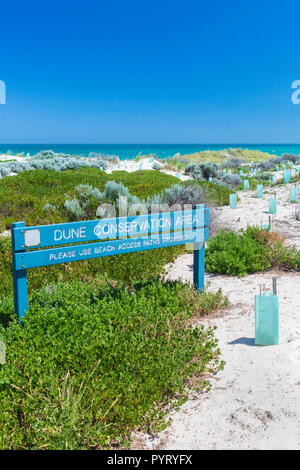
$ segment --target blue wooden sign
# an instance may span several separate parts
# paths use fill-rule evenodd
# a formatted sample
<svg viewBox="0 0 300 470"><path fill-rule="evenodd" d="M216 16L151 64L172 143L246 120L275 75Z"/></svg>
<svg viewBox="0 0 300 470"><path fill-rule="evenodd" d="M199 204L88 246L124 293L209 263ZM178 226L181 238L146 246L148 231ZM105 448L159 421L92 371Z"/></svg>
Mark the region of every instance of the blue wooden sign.
<svg viewBox="0 0 300 470"><path fill-rule="evenodd" d="M12 246L14 293L14 308L21 321L28 309L27 278L27 269L102 257L186 244L194 243L194 268L193 279L195 287L200 291L204 289L204 245L209 235L209 211L203 204L195 206L193 210L160 213L118 218L87 221L30 227L26 227L24 222L12 223Z"/></svg>

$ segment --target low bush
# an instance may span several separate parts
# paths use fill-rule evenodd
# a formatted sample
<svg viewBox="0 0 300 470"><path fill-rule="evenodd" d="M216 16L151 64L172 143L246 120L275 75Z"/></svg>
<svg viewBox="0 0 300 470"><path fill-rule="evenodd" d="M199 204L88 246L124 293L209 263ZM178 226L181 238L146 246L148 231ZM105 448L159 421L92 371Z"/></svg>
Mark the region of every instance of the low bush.
<svg viewBox="0 0 300 470"><path fill-rule="evenodd" d="M162 195L162 203L168 204L170 206L178 204L182 206L186 204L192 205L199 203L205 203L205 195L200 186L194 185L195 186L189 185L184 186L179 184L175 184L170 188L166 189Z"/></svg>
<svg viewBox="0 0 300 470"><path fill-rule="evenodd" d="M131 433L135 428L160 429L165 423L165 406L175 399L182 402L188 393L189 378L196 377L199 389L208 388L207 377L224 367L212 328L186 326L194 312L190 297L197 295L190 286L175 282L155 282L136 285L133 292L104 284L100 290L91 285L78 282L53 284L34 293L23 327L12 321L0 333L0 339L6 343L6 365L0 365L0 449L99 449L128 445ZM222 307L225 300L220 292L214 301L203 294L196 313L201 314L199 310L202 301L207 309ZM12 312L12 303L0 301L0 320L3 315L3 310Z"/></svg>
<svg viewBox="0 0 300 470"><path fill-rule="evenodd" d="M200 164L193 163L189 163L185 168L185 174L190 175L195 179L199 180L203 179L207 181L211 178L215 178L218 174L219 170L218 169L218 165L214 163L198 163Z"/></svg>
<svg viewBox="0 0 300 470"><path fill-rule="evenodd" d="M222 166L224 168L230 168L235 169L242 166L242 165L246 163L246 161L245 160L233 157L228 159L227 159L223 161Z"/></svg>
<svg viewBox="0 0 300 470"><path fill-rule="evenodd" d="M234 192L233 188L228 187L228 185L219 180L213 180L209 182L203 181L195 181L189 180L182 183L182 186L189 186L189 187L193 186L200 187L203 193L203 199L208 205L219 206L228 205L229 195Z"/></svg>
<svg viewBox="0 0 300 470"><path fill-rule="evenodd" d="M56 172L52 170L25 171L15 176L10 176L0 179L0 231L10 228L10 223L18 221L25 221L26 225L42 225L72 221L72 215L63 208L66 200L75 198L80 202L80 196L75 189L82 185L88 185L100 192L104 191L105 184L113 178L109 175L94 168L85 167L77 170L67 170L63 172ZM141 199L160 193L165 189L178 182L178 178L153 170L130 173L122 171L117 171L112 174L116 185L122 183L131 193ZM94 200L92 219L96 218L96 210L98 203ZM46 203L56 207L55 211L44 210Z"/></svg>
<svg viewBox="0 0 300 470"><path fill-rule="evenodd" d="M219 230L215 237L209 239L205 259L207 271L230 275L243 276L247 274L266 270L271 268L275 268L287 271L300 271L300 253L294 246L290 247L285 245L282 237L274 231L270 233L257 227L247 227L247 230L238 233L232 230L227 231L223 230Z"/></svg>
<svg viewBox="0 0 300 470"><path fill-rule="evenodd" d="M277 156L274 160L275 164L279 164L291 162L295 164L299 164L300 162L300 155L293 154L289 154L285 153L280 156Z"/></svg>
<svg viewBox="0 0 300 470"><path fill-rule="evenodd" d="M231 275L243 276L249 273L266 270L272 266L267 258L266 251L262 245L252 237L248 230L239 234L230 229L229 231L219 230L215 237L209 240L206 252L206 268L208 272L214 272Z"/></svg>
<svg viewBox="0 0 300 470"><path fill-rule="evenodd" d="M262 169L267 170L272 170L274 169L276 165L275 158L271 158L273 159L270 159L266 161L261 163L260 166Z"/></svg>
<svg viewBox="0 0 300 470"><path fill-rule="evenodd" d="M222 177L222 181L232 188L235 189L243 182L238 174L227 174L223 176Z"/></svg>
<svg viewBox="0 0 300 470"><path fill-rule="evenodd" d="M108 164L106 160L98 160L88 161L87 159L60 154L46 155L41 155L37 154L37 156L33 157L29 160L22 162L18 161L12 162L5 162L0 169L2 176L7 176L8 174L15 173L17 174L25 171L34 170L44 170L65 171L69 169L76 170L85 167L93 167L98 168L104 171L108 168Z"/></svg>

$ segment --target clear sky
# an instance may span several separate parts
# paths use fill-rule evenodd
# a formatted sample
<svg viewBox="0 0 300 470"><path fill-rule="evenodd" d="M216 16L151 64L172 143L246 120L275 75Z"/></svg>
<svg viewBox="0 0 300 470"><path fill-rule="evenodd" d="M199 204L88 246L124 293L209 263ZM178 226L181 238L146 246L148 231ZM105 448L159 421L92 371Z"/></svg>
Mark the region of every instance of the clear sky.
<svg viewBox="0 0 300 470"><path fill-rule="evenodd" d="M29 1L1 2L0 17L1 38L0 53L0 80L5 81L7 89L7 103L0 106L0 142L5 143L237 143L300 142L300 105L291 103L292 82L300 79L299 40L300 1L260 1L142 0Z"/></svg>

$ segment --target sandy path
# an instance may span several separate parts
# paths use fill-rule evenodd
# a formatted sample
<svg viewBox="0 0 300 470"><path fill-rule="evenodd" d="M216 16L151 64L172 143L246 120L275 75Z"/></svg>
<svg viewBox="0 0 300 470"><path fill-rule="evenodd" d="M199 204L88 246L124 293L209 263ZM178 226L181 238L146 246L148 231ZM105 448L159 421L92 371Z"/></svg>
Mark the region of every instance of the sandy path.
<svg viewBox="0 0 300 470"><path fill-rule="evenodd" d="M257 191L238 191L238 195L240 199L237 209L232 209L228 206L224 206L216 209L218 214L218 226L225 228L233 228L236 230L244 229L249 225L255 225L268 224L269 219L268 208L269 199L274 196L274 190L276 190L277 204L277 214L273 216L273 229L279 232L286 237L289 243L294 244L300 249L300 221L295 221L295 212L296 204L290 204L290 190L295 184L286 184L281 186L277 186L273 188L265 187L263 198L259 199L255 197Z"/></svg>
<svg viewBox="0 0 300 470"><path fill-rule="evenodd" d="M161 449L300 449L300 273L276 273L268 272L249 275L243 278L206 274L206 282L210 290L215 291L219 288L228 296L230 304L219 317L201 320L206 325L217 325L216 332L223 358L226 362L225 369L212 380L212 388L210 392L200 395L197 399L189 400L178 411L171 414L173 424L153 439L146 435L138 434L132 448ZM280 318L280 344L275 346L261 347L254 344L254 295L259 293L259 286L265 284L266 288L271 289L273 274L278 276L278 287ZM241 200L236 211L228 207L219 208L218 226L238 230L249 225L259 225L268 221L268 199L274 194L265 192L264 199L251 199L249 192L239 192ZM300 223L294 220L295 205L289 203L289 193L291 184L276 188L278 203L278 213L274 218L274 228L285 235L288 243L295 243L300 249ZM170 268L168 278L175 279L179 278L192 282L192 273L193 260L191 254L185 254L177 259Z"/></svg>
<svg viewBox="0 0 300 470"><path fill-rule="evenodd" d="M272 273L264 274L255 274L240 278L207 275L206 280L210 282L210 289L215 290L221 287L224 293L229 297L231 304L223 313L221 317L204 320L204 325L217 325L216 335L219 340L222 356L226 362L225 369L213 379L211 391L185 403L178 412L171 414L173 424L153 439L148 436L139 436L138 442L132 445L136 448L159 449L300 449L300 317L299 313L300 297L300 273L278 275L278 293L280 300L280 344L276 346L260 347L254 345L254 296L260 284L272 285ZM169 278L178 278L179 269L184 279L192 280L192 255L185 255L177 259L169 274ZM183 264L187 269L182 270Z"/></svg>

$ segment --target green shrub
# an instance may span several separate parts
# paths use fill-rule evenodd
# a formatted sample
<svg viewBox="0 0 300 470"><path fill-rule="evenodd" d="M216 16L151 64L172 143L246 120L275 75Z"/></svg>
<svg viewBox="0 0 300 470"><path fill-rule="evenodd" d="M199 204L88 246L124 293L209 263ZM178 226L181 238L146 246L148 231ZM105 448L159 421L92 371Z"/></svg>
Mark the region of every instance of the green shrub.
<svg viewBox="0 0 300 470"><path fill-rule="evenodd" d="M241 167L242 167L242 165L246 163L246 161L238 158L233 157L228 159L227 159L222 162L222 167L226 168L230 168L235 169Z"/></svg>
<svg viewBox="0 0 300 470"><path fill-rule="evenodd" d="M208 386L205 375L215 373L224 366L211 328L185 326L186 322L194 313L190 297L197 295L191 287L177 282L156 282L136 285L134 292L106 285L100 290L88 284L78 282L53 284L34 293L23 327L12 321L0 335L6 345L6 365L0 365L0 449L90 449L109 448L113 445L125 446L133 429L151 426L157 429L163 425L165 405L175 398L184 399L188 394L187 385L189 377L198 377L200 389ZM3 308L12 310L12 305L3 305L0 300L0 319ZM216 306L222 306L224 299L219 296ZM209 299L206 305L213 304Z"/></svg>
<svg viewBox="0 0 300 470"><path fill-rule="evenodd" d="M242 181L239 175L237 174L227 174L222 176L222 181L234 189L236 189L242 182Z"/></svg>
<svg viewBox="0 0 300 470"><path fill-rule="evenodd" d="M186 166L185 170L185 174L191 175L195 179L199 180L203 179L208 181L210 177L215 178L218 174L218 165L214 163L200 163L197 165L194 163L190 163Z"/></svg>
<svg viewBox="0 0 300 470"><path fill-rule="evenodd" d="M51 170L44 170L26 171L14 176L10 176L0 179L0 231L10 227L11 222L25 221L26 225L43 225L70 221L70 215L63 208L67 195L71 195L68 199L77 198L76 189L79 185L88 185L102 192L107 182L113 180L126 186L132 195L143 198L161 193L165 189L178 182L177 178L152 170L148 170L129 173L122 171L115 171L112 176L93 168L85 167L78 170L69 170L62 172L58 172ZM44 211L46 203L56 207L56 211ZM95 198L95 203L92 209L97 208L97 202ZM92 218L96 218L95 211Z"/></svg>
<svg viewBox="0 0 300 470"><path fill-rule="evenodd" d="M227 231L223 230L218 231L215 237L209 239L205 259L207 271L223 274L242 276L251 273L265 270L271 268L275 268L286 271L300 271L300 253L295 246L285 246L283 237L276 232L269 232L258 227L252 227L248 226L246 231L243 231L239 234L232 230Z"/></svg>
<svg viewBox="0 0 300 470"><path fill-rule="evenodd" d="M187 186L191 187L195 186L201 188L203 195L203 199L207 204L211 205L215 205L219 206L228 205L229 195L235 191L224 184L218 184L221 182L193 181L189 180L182 183L183 186Z"/></svg>
<svg viewBox="0 0 300 470"><path fill-rule="evenodd" d="M207 271L231 275L243 276L249 273L266 270L272 266L268 258L268 250L252 237L249 231L242 231L241 235L231 230L227 231L219 230L214 238L209 239L205 259Z"/></svg>

